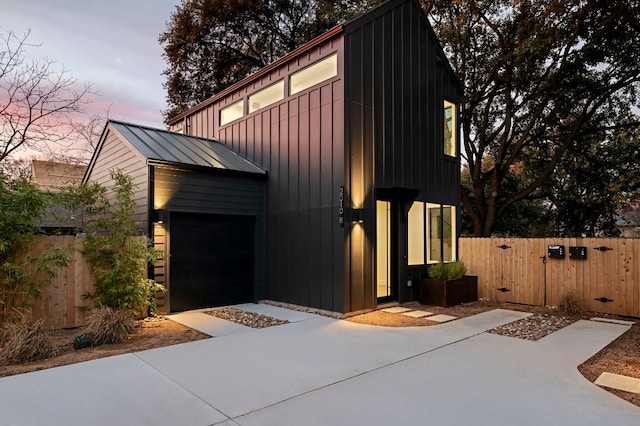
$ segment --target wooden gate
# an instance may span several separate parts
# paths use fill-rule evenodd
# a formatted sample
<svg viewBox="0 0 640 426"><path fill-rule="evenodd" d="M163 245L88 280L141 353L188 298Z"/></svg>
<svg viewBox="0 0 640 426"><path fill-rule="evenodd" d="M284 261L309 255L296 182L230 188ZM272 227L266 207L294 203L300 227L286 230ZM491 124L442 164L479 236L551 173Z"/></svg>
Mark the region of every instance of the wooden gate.
<svg viewBox="0 0 640 426"><path fill-rule="evenodd" d="M574 290L588 311L640 317L640 239L626 238L557 238L535 239L499 238L461 238L459 242L459 257L466 264L469 274L478 276L479 296L487 299L526 304L557 306L564 294ZM563 246L563 258L549 257L549 246ZM586 258L570 257L570 247L582 248Z"/></svg>

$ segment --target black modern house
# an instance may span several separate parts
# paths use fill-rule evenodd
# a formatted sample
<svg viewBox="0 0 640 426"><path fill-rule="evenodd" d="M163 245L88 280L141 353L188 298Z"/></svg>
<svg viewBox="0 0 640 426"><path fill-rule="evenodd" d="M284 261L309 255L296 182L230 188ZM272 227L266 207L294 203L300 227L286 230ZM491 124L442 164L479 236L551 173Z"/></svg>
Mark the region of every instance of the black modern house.
<svg viewBox="0 0 640 426"><path fill-rule="evenodd" d="M168 287L163 310L174 311L249 301L270 300L340 313L352 313L371 309L386 301L404 302L417 299L417 280L429 263L456 260L459 222L460 166L457 117L461 88L417 0L389 0L351 22L338 26L248 77L169 121L170 132L112 121L107 124L84 180L108 183L110 169L119 168L134 178L138 186L139 221L165 255L152 274Z"/></svg>

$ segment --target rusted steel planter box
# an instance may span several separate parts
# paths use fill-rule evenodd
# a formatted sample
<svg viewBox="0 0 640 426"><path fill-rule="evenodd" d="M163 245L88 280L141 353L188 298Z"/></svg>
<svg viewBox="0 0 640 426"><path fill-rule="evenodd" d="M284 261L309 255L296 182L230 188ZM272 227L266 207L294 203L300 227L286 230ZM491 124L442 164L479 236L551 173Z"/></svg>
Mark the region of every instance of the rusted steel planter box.
<svg viewBox="0 0 640 426"><path fill-rule="evenodd" d="M478 300L477 280L477 276L465 276L456 280L444 280L424 279L420 282L419 295L419 302L424 305L431 305L436 306L449 307Z"/></svg>

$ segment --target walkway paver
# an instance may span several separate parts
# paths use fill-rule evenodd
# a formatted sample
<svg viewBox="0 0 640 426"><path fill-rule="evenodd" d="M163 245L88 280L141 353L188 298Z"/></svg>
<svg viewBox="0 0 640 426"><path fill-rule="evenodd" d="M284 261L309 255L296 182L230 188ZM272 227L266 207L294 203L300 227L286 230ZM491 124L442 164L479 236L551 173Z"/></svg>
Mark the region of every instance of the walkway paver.
<svg viewBox="0 0 640 426"><path fill-rule="evenodd" d="M434 315L434 314L430 312L417 310L417 311L404 312L402 315L415 318L421 318L430 316Z"/></svg>
<svg viewBox="0 0 640 426"><path fill-rule="evenodd" d="M170 315L169 318L174 321L201 332L208 335L217 337L237 334L254 330L253 328L240 324L218 318L204 313L204 310L203 310L178 313Z"/></svg>

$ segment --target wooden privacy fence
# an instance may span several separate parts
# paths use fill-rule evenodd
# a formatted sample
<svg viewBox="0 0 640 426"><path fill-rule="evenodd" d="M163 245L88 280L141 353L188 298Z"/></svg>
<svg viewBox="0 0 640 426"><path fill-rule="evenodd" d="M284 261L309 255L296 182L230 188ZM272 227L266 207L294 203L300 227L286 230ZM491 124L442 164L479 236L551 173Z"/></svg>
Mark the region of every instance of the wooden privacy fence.
<svg viewBox="0 0 640 426"><path fill-rule="evenodd" d="M503 238L460 238L459 243L459 256L467 267L469 275L478 275L478 296L492 300L534 305L558 306L562 296L573 290L588 311L640 317L640 239L626 238L557 238L535 239ZM563 258L549 257L549 246L564 246ZM570 247L576 247L577 256L570 257ZM577 258L584 251L586 258Z"/></svg>
<svg viewBox="0 0 640 426"><path fill-rule="evenodd" d="M85 317L85 313L80 307L87 306L91 303L83 299L83 295L93 291L94 287L94 281L89 268L80 251L84 245L82 237L66 236L36 236L29 249L28 255L32 258L37 258L46 251L59 247L66 247L70 249L72 254L72 260L66 268L54 268L55 276L51 279L51 283L42 289L41 297L33 302L31 312L32 318L43 318L47 325L57 328L75 327L81 325Z"/></svg>

